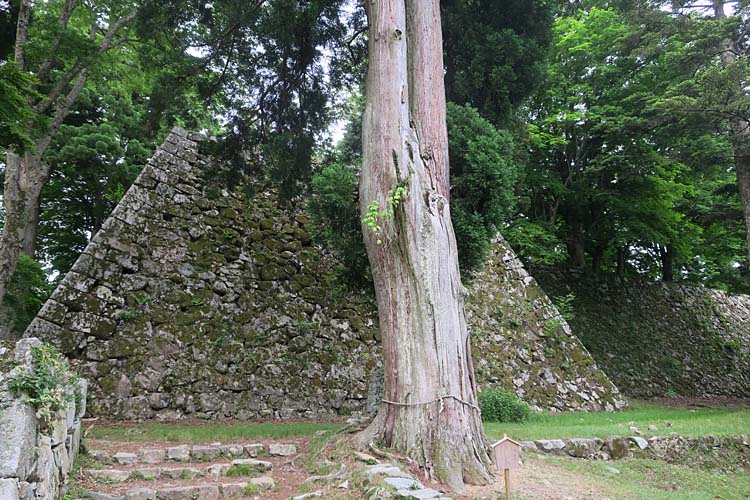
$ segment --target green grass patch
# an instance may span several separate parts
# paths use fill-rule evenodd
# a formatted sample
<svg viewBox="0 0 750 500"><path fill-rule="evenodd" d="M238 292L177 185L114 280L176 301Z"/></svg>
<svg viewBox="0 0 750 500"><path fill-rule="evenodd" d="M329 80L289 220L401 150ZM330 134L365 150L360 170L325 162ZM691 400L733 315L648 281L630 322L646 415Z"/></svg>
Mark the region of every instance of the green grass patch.
<svg viewBox="0 0 750 500"><path fill-rule="evenodd" d="M565 468L588 476L594 481L605 484L609 490L615 490L618 494L617 498L625 500L703 500L710 499L733 500L745 500L750 497L750 475L743 471L738 470L730 473L720 473L695 467L672 465L662 461L642 459L626 459L609 462L547 457L548 461Z"/></svg>
<svg viewBox="0 0 750 500"><path fill-rule="evenodd" d="M253 466L246 464L239 464L233 465L226 471L226 477L234 477L253 476L257 475L257 470Z"/></svg>
<svg viewBox="0 0 750 500"><path fill-rule="evenodd" d="M629 427L633 426L638 428L644 436L676 434L687 436L704 435L728 435L747 434L750 427L750 408L677 408L642 402L632 402L630 408L621 412L609 413L605 412L589 413L535 414L526 423L484 423L485 431L490 439L499 439L505 432L514 439L527 440L584 437L606 437L618 435L634 435ZM656 430L649 430L648 426L656 426Z"/></svg>
<svg viewBox="0 0 750 500"><path fill-rule="evenodd" d="M331 431L340 429L344 424L331 423L292 422L288 423L267 422L259 423L246 422L240 423L227 423L156 423L118 424L95 426L91 431L88 437L92 439L118 441L144 441L198 443L218 441L225 442L262 439L281 439L291 437L313 436L319 431Z"/></svg>

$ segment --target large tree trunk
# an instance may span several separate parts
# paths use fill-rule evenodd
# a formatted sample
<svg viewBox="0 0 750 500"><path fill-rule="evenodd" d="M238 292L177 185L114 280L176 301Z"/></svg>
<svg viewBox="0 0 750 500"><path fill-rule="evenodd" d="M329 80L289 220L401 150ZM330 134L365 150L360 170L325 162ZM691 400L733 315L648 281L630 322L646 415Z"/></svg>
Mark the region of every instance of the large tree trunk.
<svg viewBox="0 0 750 500"><path fill-rule="evenodd" d="M21 156L9 151L6 156L6 164L3 197L5 216L2 233L0 237L0 305L3 301L15 269L19 255L27 248L26 240L29 220L37 214L41 193L46 177L46 170L41 164L37 156L30 153Z"/></svg>
<svg viewBox="0 0 750 500"><path fill-rule="evenodd" d="M455 236L451 222L449 204L449 172L442 57L442 42L438 0L371 0L367 2L370 27L367 99L363 121L363 169L360 184L360 206L364 221L374 202L379 206L378 231L363 223L368 255L372 269L378 307L385 366L385 396L377 417L361 437L365 440L373 438L410 456L423 466L428 475L443 481L455 490L462 490L464 483L483 484L490 480L488 448L481 422L463 302L464 290L460 281ZM393 204L387 200L401 186L402 201Z"/></svg>

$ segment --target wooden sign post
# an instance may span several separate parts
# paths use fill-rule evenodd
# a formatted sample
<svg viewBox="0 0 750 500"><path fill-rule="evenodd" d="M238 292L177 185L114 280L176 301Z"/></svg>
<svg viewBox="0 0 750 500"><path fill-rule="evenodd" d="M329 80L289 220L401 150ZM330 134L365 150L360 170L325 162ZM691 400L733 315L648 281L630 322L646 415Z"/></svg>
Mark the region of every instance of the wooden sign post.
<svg viewBox="0 0 750 500"><path fill-rule="evenodd" d="M520 452L522 445L518 442L509 438L505 433L503 438L492 445L494 452L496 466L498 471L503 470L505 483L506 496L506 500L510 500L510 469L517 469L521 467Z"/></svg>

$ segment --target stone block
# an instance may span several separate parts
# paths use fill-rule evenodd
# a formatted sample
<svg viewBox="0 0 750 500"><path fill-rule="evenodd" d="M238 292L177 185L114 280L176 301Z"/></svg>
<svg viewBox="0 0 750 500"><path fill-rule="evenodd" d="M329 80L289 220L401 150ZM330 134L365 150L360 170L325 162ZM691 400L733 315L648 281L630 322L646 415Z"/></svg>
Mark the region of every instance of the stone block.
<svg viewBox="0 0 750 500"><path fill-rule="evenodd" d="M230 464L223 463L221 464L215 464L208 467L205 470L206 475L214 479L218 479L223 476L225 476L228 469L233 466Z"/></svg>
<svg viewBox="0 0 750 500"><path fill-rule="evenodd" d="M568 444L566 446L566 451L570 456L580 458L586 458L594 456L601 448L602 444L602 440L594 438L574 438L568 440Z"/></svg>
<svg viewBox="0 0 750 500"><path fill-rule="evenodd" d="M261 454L265 451L264 445L260 444L250 444L244 446L244 450L246 454L250 457L254 458Z"/></svg>
<svg viewBox="0 0 750 500"><path fill-rule="evenodd" d="M0 499L5 500L20 500L19 493L19 487L17 479L0 479Z"/></svg>
<svg viewBox="0 0 750 500"><path fill-rule="evenodd" d="M157 491L153 489L142 487L138 487L126 491L124 496L124 500L155 500L157 496Z"/></svg>
<svg viewBox="0 0 750 500"><path fill-rule="evenodd" d="M103 469L101 470L89 470L88 473L93 479L107 483L120 483L129 480L131 475L131 472L127 470L109 469Z"/></svg>
<svg viewBox="0 0 750 500"><path fill-rule="evenodd" d="M641 437L637 436L630 436L628 439L632 442L636 444L640 450L645 450L649 445L648 441L645 439Z"/></svg>
<svg viewBox="0 0 750 500"><path fill-rule="evenodd" d="M237 466L249 466L260 472L268 471L272 470L273 466L271 462L253 459L236 459L232 461L232 465Z"/></svg>
<svg viewBox="0 0 750 500"><path fill-rule="evenodd" d="M545 452L550 453L558 453L565 449L565 442L561 440L539 440L535 441L538 448Z"/></svg>
<svg viewBox="0 0 750 500"><path fill-rule="evenodd" d="M183 467L178 467L174 468L162 468L160 476L173 479L192 479L202 475L202 472L198 470L193 468Z"/></svg>
<svg viewBox="0 0 750 500"><path fill-rule="evenodd" d="M228 499L239 498L243 498L247 497L245 489L249 483L245 482L239 482L235 483L226 483L221 485L221 493L223 497Z"/></svg>
<svg viewBox="0 0 750 500"><path fill-rule="evenodd" d="M289 444L273 443L269 445L269 454L273 456L291 456L297 454L297 447L293 444Z"/></svg>
<svg viewBox="0 0 750 500"><path fill-rule="evenodd" d="M413 476L403 471L399 468L390 464L381 464L372 466L366 469L365 473L371 482L375 477L379 476L396 477L400 477L409 479L414 480Z"/></svg>
<svg viewBox="0 0 750 500"><path fill-rule="evenodd" d="M140 459L142 463L149 464L153 464L160 463L164 460L166 456L166 452L162 449L141 449L140 452Z"/></svg>
<svg viewBox="0 0 750 500"><path fill-rule="evenodd" d="M231 458L235 458L242 457L245 452L243 446L239 444L230 444L228 445L224 445L219 447L221 453L224 457Z"/></svg>
<svg viewBox="0 0 750 500"><path fill-rule="evenodd" d="M16 400L11 402L4 407L0 407L0 478L17 478L25 481L30 475L34 467L37 429L37 422L34 409L29 405Z"/></svg>
<svg viewBox="0 0 750 500"><path fill-rule="evenodd" d="M161 476L162 470L161 468L140 468L133 471L131 475L131 479L153 480L158 478Z"/></svg>
<svg viewBox="0 0 750 500"><path fill-rule="evenodd" d="M179 445L181 446L172 447L167 449L167 456L170 460L183 461L188 461L190 458L190 448L186 445Z"/></svg>
<svg viewBox="0 0 750 500"><path fill-rule="evenodd" d="M196 485L194 486L187 486L164 488L157 490L157 494L156 498L159 500L193 500L197 499L204 500L219 500L219 487L216 485Z"/></svg>
<svg viewBox="0 0 750 500"><path fill-rule="evenodd" d="M624 438L619 437L615 437L610 439L606 440L603 450L609 454L612 459L620 459L629 456L629 445L628 441Z"/></svg>
<svg viewBox="0 0 750 500"><path fill-rule="evenodd" d="M425 488L427 489L416 489L418 490L406 489L398 490L397 493L400 497L419 500L434 499L442 497L442 493L433 489Z"/></svg>
<svg viewBox="0 0 750 500"><path fill-rule="evenodd" d="M392 477L388 477L384 479L384 482L397 490L410 489L423 489L424 485L418 481L412 478Z"/></svg>
<svg viewBox="0 0 750 500"><path fill-rule="evenodd" d="M191 452L191 458L194 460L203 461L207 461L212 460L219 457L221 453L220 449L218 447L210 446L193 446Z"/></svg>
<svg viewBox="0 0 750 500"><path fill-rule="evenodd" d="M136 463L138 458L135 453L119 452L113 456L114 462L123 465L131 465Z"/></svg>

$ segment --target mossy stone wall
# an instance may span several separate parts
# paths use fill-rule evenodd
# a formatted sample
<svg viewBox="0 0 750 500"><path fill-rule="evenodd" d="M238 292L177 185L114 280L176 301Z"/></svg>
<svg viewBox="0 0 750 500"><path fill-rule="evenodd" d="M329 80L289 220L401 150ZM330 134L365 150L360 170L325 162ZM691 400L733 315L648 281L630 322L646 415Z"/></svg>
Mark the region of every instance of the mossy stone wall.
<svg viewBox="0 0 750 500"><path fill-rule="evenodd" d="M548 268L540 268L533 271L546 291L552 296L573 293L576 297L572 304L574 312L570 325L599 364L625 394L635 397L651 397L668 395L697 396L715 395L745 397L750 396L750 296L733 296L721 291L694 285L675 283L652 283L634 279L619 280L612 276L595 277Z"/></svg>
<svg viewBox="0 0 750 500"><path fill-rule="evenodd" d="M176 128L156 153L25 333L57 344L90 382L89 414L113 418L130 419L195 417L200 418L323 418L364 413L377 407L380 400L382 367L376 309L368 295L342 294L328 283L336 262L312 243L305 230L307 219L300 205L282 208L275 192L260 185L234 189L217 180L217 169L210 158L199 153L200 136ZM501 385L517 391L537 409L613 409L623 404L615 388L562 321L555 321L556 310L500 239L486 269L474 280L467 307L480 386ZM544 331L551 318L557 329L552 338Z"/></svg>

